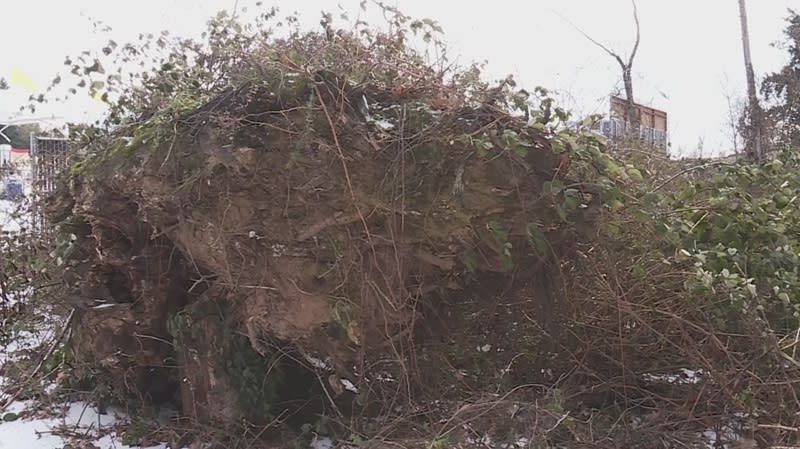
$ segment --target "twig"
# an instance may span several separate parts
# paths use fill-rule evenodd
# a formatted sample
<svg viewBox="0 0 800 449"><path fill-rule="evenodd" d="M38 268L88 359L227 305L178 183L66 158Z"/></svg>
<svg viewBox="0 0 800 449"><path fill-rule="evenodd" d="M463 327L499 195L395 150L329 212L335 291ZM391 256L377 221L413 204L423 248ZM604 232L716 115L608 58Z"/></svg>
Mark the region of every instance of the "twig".
<svg viewBox="0 0 800 449"><path fill-rule="evenodd" d="M70 312L64 327L58 336L54 340L49 349L41 359L39 363L33 371L28 376L24 383L28 383L39 373L47 359L51 356L65 336L72 325L73 318L74 318L75 309L73 308ZM0 406L0 412L5 411L5 409L19 397L22 392L22 388L20 388Z"/></svg>
<svg viewBox="0 0 800 449"><path fill-rule="evenodd" d="M570 416L570 412L567 412L563 414L551 428L545 431L545 434L548 434L552 432L558 428L563 422L565 420Z"/></svg>
<svg viewBox="0 0 800 449"><path fill-rule="evenodd" d="M304 241L315 236L329 227L354 223L360 221L362 217L360 214L353 214L351 215L336 215L314 224L299 232L297 239L297 241Z"/></svg>
<svg viewBox="0 0 800 449"><path fill-rule="evenodd" d="M660 184L654 188L653 192L657 191L681 176L692 171L708 168L716 166L731 165L726 162L716 161L718 162L711 162L704 164L688 168L679 172Z"/></svg>
<svg viewBox="0 0 800 449"><path fill-rule="evenodd" d="M143 334L137 333L139 332L135 332L134 331L133 336L138 338L149 339L157 341L168 345L174 347L174 343L162 338L155 336Z"/></svg>
<svg viewBox="0 0 800 449"><path fill-rule="evenodd" d="M334 121L329 111L318 85L314 85L314 89L328 123L336 149L342 165L343 173L347 187L357 213L364 228L366 238L371 248L373 259L377 265L377 255L375 252L375 248L372 242L372 235L366 220L358 203L358 199L355 193L352 183L346 158L338 137Z"/></svg>
<svg viewBox="0 0 800 449"><path fill-rule="evenodd" d="M320 374L315 370L314 373L318 380L319 384L322 388L325 395L331 405L333 409L340 418L344 418L344 414L340 410L337 405L333 397L328 390L325 382Z"/></svg>
<svg viewBox="0 0 800 449"><path fill-rule="evenodd" d="M590 42L598 47L614 58L623 69L624 70L631 67L640 43L640 22L638 16L638 9L635 0L632 0L634 20L636 27L636 36L634 45L627 64L625 62L620 55L592 37L573 22L555 10L552 11L571 26L585 38Z"/></svg>
<svg viewBox="0 0 800 449"><path fill-rule="evenodd" d="M757 426L758 428L767 429L787 431L794 432L800 432L800 428L781 425L782 424L758 424Z"/></svg>
<svg viewBox="0 0 800 449"><path fill-rule="evenodd" d="M177 123L175 123L173 127L173 138L168 150L168 151L159 169L160 170L162 170L167 162L169 160L175 145L177 138L178 135L177 130Z"/></svg>

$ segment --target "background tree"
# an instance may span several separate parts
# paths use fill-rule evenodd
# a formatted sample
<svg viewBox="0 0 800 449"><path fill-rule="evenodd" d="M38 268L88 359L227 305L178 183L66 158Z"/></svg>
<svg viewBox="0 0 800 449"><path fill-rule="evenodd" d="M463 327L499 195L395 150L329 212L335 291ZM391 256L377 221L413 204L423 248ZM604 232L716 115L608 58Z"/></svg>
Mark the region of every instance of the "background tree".
<svg viewBox="0 0 800 449"><path fill-rule="evenodd" d="M12 147L24 148L28 148L30 144L30 133L41 133L41 128L39 124L25 124L21 125L11 125L2 132L10 139ZM1 137L0 136L0 144L10 143ZM2 128L1 124L0 128Z"/></svg>
<svg viewBox="0 0 800 449"><path fill-rule="evenodd" d="M741 144L742 137L741 120L745 116L747 104L746 98L741 95L740 89L735 86L731 86L726 76L721 86L723 95L726 100L727 108L725 122L726 133L730 139L730 143L734 154L738 155L742 149Z"/></svg>
<svg viewBox="0 0 800 449"><path fill-rule="evenodd" d="M790 9L785 32L787 39L786 45L789 55L789 62L779 71L768 75L762 83L761 90L767 103L766 114L766 119L770 127L774 131L776 143L780 145L789 145L796 146L800 145L800 103L800 14Z"/></svg>
<svg viewBox="0 0 800 449"><path fill-rule="evenodd" d="M632 77L632 68L638 49L640 42L640 24L637 6L635 0L631 0L636 34L635 41L630 55L625 59L620 53L611 49L598 41L568 20L567 21L571 25L589 41L600 48L612 57L617 62L621 69L627 104L625 112L625 121L631 125L627 132L634 133L638 132L640 121L639 114L636 113L635 101Z"/></svg>
<svg viewBox="0 0 800 449"><path fill-rule="evenodd" d="M749 160L759 161L764 159L764 152L762 143L763 137L763 113L758 99L755 81L755 77L751 59L748 27L745 0L739 0L740 19L741 27L742 39L748 94L747 122L744 128L745 134L745 153Z"/></svg>

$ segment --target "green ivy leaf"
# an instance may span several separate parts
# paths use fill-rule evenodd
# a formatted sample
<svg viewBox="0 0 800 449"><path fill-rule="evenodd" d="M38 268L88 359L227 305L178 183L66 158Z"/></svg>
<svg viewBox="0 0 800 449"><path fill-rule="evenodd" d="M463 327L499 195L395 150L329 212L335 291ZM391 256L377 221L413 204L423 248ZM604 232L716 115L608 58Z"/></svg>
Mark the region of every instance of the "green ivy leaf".
<svg viewBox="0 0 800 449"><path fill-rule="evenodd" d="M550 145L551 143L551 149L554 153L559 154L563 153L565 151L565 147L564 145L558 137L556 137L551 140Z"/></svg>
<svg viewBox="0 0 800 449"><path fill-rule="evenodd" d="M572 213L576 210L579 204L579 198L580 192L576 189L572 188L564 189L564 196L563 209L567 214Z"/></svg>
<svg viewBox="0 0 800 449"><path fill-rule="evenodd" d="M564 188L564 184L559 180L555 180L551 181L545 181L543 184L543 192L546 194L557 194L561 192Z"/></svg>
<svg viewBox="0 0 800 449"><path fill-rule="evenodd" d="M642 204L646 207L651 207L655 206L661 202L663 197L659 194L655 192L646 192L641 198Z"/></svg>
<svg viewBox="0 0 800 449"><path fill-rule="evenodd" d="M462 261L464 264L466 270L470 273L475 273L478 268L478 258L476 252L471 248L467 248L462 255Z"/></svg>
<svg viewBox="0 0 800 449"><path fill-rule="evenodd" d="M632 167L628 167L626 171L629 177L635 181L643 181L644 178L640 170L637 169Z"/></svg>
<svg viewBox="0 0 800 449"><path fill-rule="evenodd" d="M568 215L566 211L563 206L564 205L561 205L556 208L556 211L562 222L567 222Z"/></svg>
<svg viewBox="0 0 800 449"><path fill-rule="evenodd" d="M536 224L531 223L527 227L527 237L529 242L539 255L545 255L547 250L548 246L546 238L544 234L539 228Z"/></svg>
<svg viewBox="0 0 800 449"><path fill-rule="evenodd" d="M506 271L510 271L514 269L514 264L511 251L513 247L510 242L506 242L501 248L501 252L500 259L503 266Z"/></svg>

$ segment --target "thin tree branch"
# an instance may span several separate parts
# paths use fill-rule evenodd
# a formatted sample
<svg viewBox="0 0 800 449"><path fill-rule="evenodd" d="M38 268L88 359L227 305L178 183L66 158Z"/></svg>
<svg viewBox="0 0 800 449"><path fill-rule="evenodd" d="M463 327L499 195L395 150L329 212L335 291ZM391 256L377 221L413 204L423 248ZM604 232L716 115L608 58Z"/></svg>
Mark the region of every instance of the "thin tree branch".
<svg viewBox="0 0 800 449"><path fill-rule="evenodd" d="M603 44L591 37L591 36L576 25L570 20L558 12L552 9L553 12L566 22L589 41L595 45L603 50L611 56L617 60L617 61L623 69L626 67L624 60L615 52L607 47Z"/></svg>
<svg viewBox="0 0 800 449"><path fill-rule="evenodd" d="M632 65L640 43L640 23L638 15L638 10L637 5L635 0L631 0L633 8L633 13L636 29L636 38L634 46L631 54L627 66L629 70Z"/></svg>
<svg viewBox="0 0 800 449"><path fill-rule="evenodd" d="M633 93L632 68L633 62L639 48L641 35L640 24L636 0L631 0L636 33L635 42L627 62L616 52L595 39L571 21L555 10L551 10L566 22L591 43L603 50L617 61L622 71L622 75L627 99L627 106L625 112L625 122L633 124L633 130L638 129L640 120L638 113L634 113L636 108Z"/></svg>
<svg viewBox="0 0 800 449"><path fill-rule="evenodd" d="M657 192L670 183L676 179L688 173L696 170L700 170L712 167L718 166L722 166L731 165L730 163L723 161L716 161L703 164L685 169L667 179L657 186L651 191Z"/></svg>
<svg viewBox="0 0 800 449"><path fill-rule="evenodd" d="M36 376L42 368L47 360L54 352L72 327L76 309L72 308L65 322L64 327L52 342L47 352L43 356L36 367L27 377L25 381L17 386L18 387L15 393L4 401L0 406L0 413L6 410L9 405L18 399L20 395L23 391L23 387L30 383Z"/></svg>

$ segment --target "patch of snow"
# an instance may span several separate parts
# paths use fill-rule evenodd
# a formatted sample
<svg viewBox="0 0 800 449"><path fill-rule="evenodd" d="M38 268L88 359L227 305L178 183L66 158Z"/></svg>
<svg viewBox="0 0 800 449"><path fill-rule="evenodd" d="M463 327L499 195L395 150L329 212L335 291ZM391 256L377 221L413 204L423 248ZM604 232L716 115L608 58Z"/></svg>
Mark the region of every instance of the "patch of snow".
<svg viewBox="0 0 800 449"><path fill-rule="evenodd" d="M100 438L93 443L101 449L127 449L133 447L122 444L120 439L115 432ZM140 449L170 449L165 443L160 445L145 448L138 446L134 446Z"/></svg>
<svg viewBox="0 0 800 449"><path fill-rule="evenodd" d="M373 123L377 126L383 130L390 130L395 128L394 124L387 120L383 119L384 120L377 120Z"/></svg>
<svg viewBox="0 0 800 449"><path fill-rule="evenodd" d="M285 255L287 251L287 249L285 245L278 243L274 243L271 248L273 257L280 257Z"/></svg>
<svg viewBox="0 0 800 449"><path fill-rule="evenodd" d="M90 437L95 445L101 449L127 449L131 447L122 444L121 438L111 429L117 424L125 421L126 417L120 410L111 410L106 414L99 414L97 409L84 402L76 402L65 405L62 417L27 419L22 418L14 421L0 422L0 448L29 449L53 449L63 447L65 442L53 429L57 427L65 427ZM6 408L5 413L12 412L18 414L24 411L33 404L27 401L18 401L11 404ZM146 449L168 449L165 444Z"/></svg>
<svg viewBox="0 0 800 449"><path fill-rule="evenodd" d="M499 445L499 449L511 449L524 448L528 447L529 443L529 438L521 437L512 443L503 443Z"/></svg>
<svg viewBox="0 0 800 449"><path fill-rule="evenodd" d="M386 373L381 373L376 376L376 380L382 382L396 382L396 381L390 374Z"/></svg>
<svg viewBox="0 0 800 449"><path fill-rule="evenodd" d="M93 306L92 309L96 310L100 310L114 307L120 305L116 303L106 303L104 304L100 304L96 306Z"/></svg>
<svg viewBox="0 0 800 449"><path fill-rule="evenodd" d="M332 370L331 364L319 358L311 356L306 354L304 358L314 367L318 369L328 370Z"/></svg>
<svg viewBox="0 0 800 449"><path fill-rule="evenodd" d="M63 420L64 424L71 426L84 427L94 426L95 424L101 429L120 422L120 417L124 417L121 412L110 409L109 413L101 414L93 407L90 404L82 402L76 402L68 404Z"/></svg>
<svg viewBox="0 0 800 449"><path fill-rule="evenodd" d="M720 447L727 449L731 449L735 447L741 447L737 444L731 444L734 443L740 443L742 438L741 433L736 428L736 424L730 423L723 426L719 432L712 429L709 429L701 433L700 436L706 444L706 447L710 449L716 449ZM750 447L748 446L740 446L743 447Z"/></svg>
<svg viewBox="0 0 800 449"><path fill-rule="evenodd" d="M46 343L51 339L53 334L45 329L37 329L33 331L21 331L15 334L12 340L5 345L0 346L0 365L4 364L16 357L16 354L25 351L30 351Z"/></svg>
<svg viewBox="0 0 800 449"><path fill-rule="evenodd" d="M661 374L645 373L642 377L646 380L652 382L664 382L672 384L696 384L700 382L704 373L703 369L693 370L685 368L681 368L678 373L666 374Z"/></svg>
<svg viewBox="0 0 800 449"><path fill-rule="evenodd" d="M352 382L347 379L341 378L340 381L346 390L350 391L354 393L358 394L358 390Z"/></svg>
<svg viewBox="0 0 800 449"><path fill-rule="evenodd" d="M333 440L327 437L315 437L312 441L310 445L311 449L331 449L335 446Z"/></svg>
<svg viewBox="0 0 800 449"><path fill-rule="evenodd" d="M63 442L60 437L51 433L51 428L59 423L58 421L47 419L29 420L28 421L20 420L0 423L0 448L17 449L53 449L63 446Z"/></svg>
<svg viewBox="0 0 800 449"><path fill-rule="evenodd" d="M489 435L484 435L479 438L468 437L467 442L474 445L481 445L487 447L494 447L494 443Z"/></svg>
<svg viewBox="0 0 800 449"><path fill-rule="evenodd" d="M28 214L18 214L19 204L13 201L5 200L0 200L0 231L11 232L19 232L24 224L29 221L32 217ZM28 180L23 180L22 185L23 189L23 193L26 197L30 198L32 191L32 185Z"/></svg>
<svg viewBox="0 0 800 449"><path fill-rule="evenodd" d="M19 232L22 225L21 217L15 217L14 212L16 208L16 204L10 201L4 200L0 200L0 230L8 232Z"/></svg>

